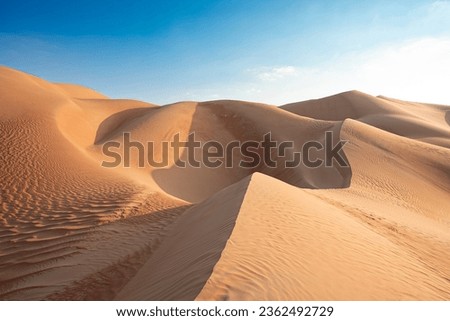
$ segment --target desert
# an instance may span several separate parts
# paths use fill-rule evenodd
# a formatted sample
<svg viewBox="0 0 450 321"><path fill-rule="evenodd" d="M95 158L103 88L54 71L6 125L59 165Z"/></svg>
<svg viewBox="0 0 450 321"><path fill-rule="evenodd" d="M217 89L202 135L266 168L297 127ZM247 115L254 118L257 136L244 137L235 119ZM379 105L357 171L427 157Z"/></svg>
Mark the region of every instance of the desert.
<svg viewBox="0 0 450 321"><path fill-rule="evenodd" d="M80 85L54 83L3 65L0 69L0 184L1 196L0 219L0 300L450 300L450 106L413 102L349 91L327 97L278 106L244 101L220 100L202 102L186 101L161 106L146 102L127 99L112 99ZM326 132L332 132L336 140L346 141L342 151L348 167L333 161L332 166L268 166L262 163L252 168L238 166L243 157L236 154L231 166L177 166L177 162L188 159L185 154L154 152L155 159L168 158L167 167L140 165L136 148L129 156L129 166L105 167L102 146L109 142L122 143L124 133L130 133L135 141L152 142L159 147L178 136L185 141L192 132L201 143L213 140L225 146L232 141L260 141L268 131L277 142L292 141L297 151L308 141L324 142ZM324 152L317 149L314 157L321 158ZM290 155L273 155L281 161Z"/></svg>

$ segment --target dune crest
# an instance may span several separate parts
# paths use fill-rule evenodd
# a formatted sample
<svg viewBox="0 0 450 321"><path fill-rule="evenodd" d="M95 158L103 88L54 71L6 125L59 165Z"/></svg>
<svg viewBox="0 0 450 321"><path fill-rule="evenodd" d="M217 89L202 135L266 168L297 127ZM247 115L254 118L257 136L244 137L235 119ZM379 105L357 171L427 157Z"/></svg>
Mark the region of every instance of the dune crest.
<svg viewBox="0 0 450 321"><path fill-rule="evenodd" d="M308 191L295 188L272 178L259 174L254 174L240 209L236 224L219 261L215 266L211 276L198 296L197 300L289 300L293 298L300 300L425 300L449 298L450 288L447 281L413 254L405 251L398 243L388 239L362 222L354 219L345 208L328 203ZM408 235L398 235L399 242L408 241Z"/></svg>
<svg viewBox="0 0 450 321"><path fill-rule="evenodd" d="M449 106L443 106L409 102L389 98L382 96L376 97L357 91L351 91L324 98L289 104L280 106L280 108L294 113L300 115L317 119L341 121L348 119L353 119L401 136L412 138L440 146L450 148L450 143L449 139L450 133L450 128L445 121L446 114L449 110Z"/></svg>

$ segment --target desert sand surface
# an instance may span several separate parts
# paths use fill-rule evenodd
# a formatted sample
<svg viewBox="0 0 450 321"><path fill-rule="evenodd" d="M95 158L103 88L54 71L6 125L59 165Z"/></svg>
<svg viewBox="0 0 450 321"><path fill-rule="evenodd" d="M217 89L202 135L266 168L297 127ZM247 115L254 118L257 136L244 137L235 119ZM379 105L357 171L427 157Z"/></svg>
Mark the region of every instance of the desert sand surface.
<svg viewBox="0 0 450 321"><path fill-rule="evenodd" d="M450 106L410 102L352 91L324 98L278 106L241 101L179 102L162 106L129 99L111 99L84 86L53 83L7 67L0 67L0 300L450 300ZM224 145L234 141L260 141L269 131L275 141L293 141L297 151L307 141L324 142L326 132L332 131L335 142L346 140L343 150L349 166L336 165L312 168L302 164L293 168L260 164L255 169L238 166L243 157L236 154L231 166L209 168L203 164L182 168L175 165L189 156L168 153L168 164L163 168L145 162L141 165L137 149L130 154L130 167L107 168L101 164L106 159L101 147L108 142L122 143L124 133L129 133L134 141L155 142L155 159L163 159L162 142L172 142L176 134L185 142L192 132L200 142L217 141ZM323 157L324 151L317 151L315 157ZM276 155L278 161L291 155Z"/></svg>

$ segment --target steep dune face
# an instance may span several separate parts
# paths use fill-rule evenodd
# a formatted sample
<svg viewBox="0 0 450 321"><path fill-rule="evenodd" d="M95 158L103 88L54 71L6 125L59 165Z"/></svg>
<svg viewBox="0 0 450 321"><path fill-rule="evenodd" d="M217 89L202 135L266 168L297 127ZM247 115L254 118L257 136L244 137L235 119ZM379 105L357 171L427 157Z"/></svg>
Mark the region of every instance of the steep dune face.
<svg viewBox="0 0 450 321"><path fill-rule="evenodd" d="M253 168L244 168L238 164L245 159L237 150L233 151L234 160L228 169L225 164L217 168L209 168L205 167L181 169L177 168L164 169L154 172L153 176L160 185L170 193L192 201L202 200L223 188L238 181L256 171L265 173L299 187L320 188L335 188L348 186L352 171L346 167L335 166L329 167L309 168L301 164L294 168L287 168L283 166L288 160L293 158L292 152L300 152L304 143L310 140L318 141L323 143L326 131L332 131L336 140L339 136L339 123L315 121L291 115L272 106L234 101L218 101L197 104L190 129L201 142L216 141L220 142L222 146L227 146L233 142L263 142L265 134L270 133L273 141L280 143L286 141L292 141L295 148L285 157L274 154L273 159L281 165L273 168L261 161L260 165ZM185 185L175 190L175 181L194 183L194 188ZM256 150L262 161L264 156L261 150ZM324 158L323 151L320 151L316 157ZM172 182L171 186L163 183L168 180ZM199 159L203 156L199 154Z"/></svg>
<svg viewBox="0 0 450 321"><path fill-rule="evenodd" d="M348 92L325 98L278 107L239 101L183 102L162 106L126 99L113 100L83 86L52 83L6 67L0 67L0 299L39 299L202 300L267 299L301 300L356 299L395 300L450 299L450 163L450 107L406 102L384 97L374 97L358 92ZM204 154L198 149L194 155L201 165L180 167L191 156L185 151L178 155L170 148L166 156L162 148L176 139L187 141L191 133L202 145L214 140L224 146L231 143L262 142L268 132L276 143L292 141L294 148L283 154L272 153L271 158L278 163L272 167L260 162L250 169L240 165L248 159L235 149L224 156L233 156L231 163L212 168L204 164ZM284 164L310 140L325 145L326 131L333 134L332 146L344 139L343 158L350 164L312 167L302 164L289 168ZM150 153L154 161L168 160L164 168L139 157L140 150L134 146L129 156L129 167L124 166L124 134L133 141L154 144ZM102 161L112 161L103 151L107 143L119 143L120 165L113 168L102 166ZM324 149L310 154L313 159L326 157ZM262 159L264 151L258 147L253 151Z"/></svg>
<svg viewBox="0 0 450 321"><path fill-rule="evenodd" d="M195 135L195 140L202 145L211 141L218 142L225 149L221 165L216 167L204 166L202 149L196 150L195 159L200 162L198 168L187 162L189 156L184 152L177 157L172 149L168 150L166 167L162 168L145 162L139 163L139 149L132 148L130 160L131 167L152 178L163 191L182 199L192 202L197 202L205 199L225 187L238 181L256 171L265 173L299 187L318 188L336 188L349 186L351 176L351 168L334 163L330 166L308 167L302 164L291 169L281 165L272 167L264 163L264 156L261 148L255 150L262 162L249 168L238 165L247 159L237 149L229 150L225 146L236 143L241 145L246 142L260 143L264 141L264 136L270 133L272 140L278 144L282 142L291 141L294 148L287 151L285 156L280 156L273 152L272 159L282 165L294 158L293 153L302 153L302 147L307 142L313 140L325 145L325 134L328 130L333 133L333 144L339 141L340 123L307 119L281 110L273 106L235 101L217 101L202 103L186 102L136 111L133 116L126 120L128 114L124 112L111 116L99 126L100 138L95 147L99 155L103 141L114 141L123 147L124 133L129 133L132 140L152 144L152 156L159 164L163 158L163 144L172 145L177 134L181 142L187 142L190 134ZM325 159L325 149L314 153L313 158ZM180 161L186 163L185 168L174 165ZM124 150L120 148L120 153L124 158ZM111 127L111 122L120 125ZM112 128L109 134L105 128ZM231 159L228 164L227 157Z"/></svg>
<svg viewBox="0 0 450 321"><path fill-rule="evenodd" d="M115 298L120 300L193 300L199 293L220 257L221 253L231 234L250 180L250 176L241 181L225 188L208 199L186 211L171 228L162 244L150 259Z"/></svg>

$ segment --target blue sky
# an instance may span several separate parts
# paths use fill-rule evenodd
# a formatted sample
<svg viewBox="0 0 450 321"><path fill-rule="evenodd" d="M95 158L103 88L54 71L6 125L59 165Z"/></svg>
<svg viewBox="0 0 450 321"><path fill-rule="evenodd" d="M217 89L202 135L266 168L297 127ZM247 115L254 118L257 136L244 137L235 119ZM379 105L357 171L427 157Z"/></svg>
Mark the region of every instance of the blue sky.
<svg viewBox="0 0 450 321"><path fill-rule="evenodd" d="M75 2L49 1L27 1L2 3L0 14L0 64L19 69L52 81L83 84L114 98L133 98L161 104L183 100L239 99L279 104L324 96L352 89L404 99L450 104L450 2L446 1L287 1L132 1L128 3L121 1L79 1Z"/></svg>

